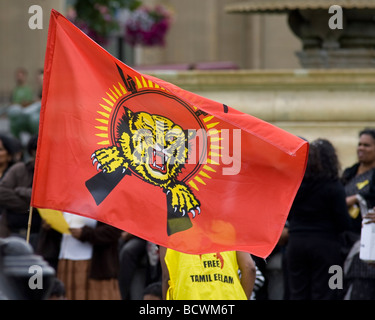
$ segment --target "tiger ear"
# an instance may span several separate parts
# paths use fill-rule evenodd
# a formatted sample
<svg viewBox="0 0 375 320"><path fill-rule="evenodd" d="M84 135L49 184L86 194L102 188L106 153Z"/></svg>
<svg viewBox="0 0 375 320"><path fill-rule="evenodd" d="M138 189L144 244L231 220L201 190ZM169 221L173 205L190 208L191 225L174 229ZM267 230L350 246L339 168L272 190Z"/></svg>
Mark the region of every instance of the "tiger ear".
<svg viewBox="0 0 375 320"><path fill-rule="evenodd" d="M133 117L134 113L129 109L125 106L124 107L125 114L129 117L127 118L131 119Z"/></svg>

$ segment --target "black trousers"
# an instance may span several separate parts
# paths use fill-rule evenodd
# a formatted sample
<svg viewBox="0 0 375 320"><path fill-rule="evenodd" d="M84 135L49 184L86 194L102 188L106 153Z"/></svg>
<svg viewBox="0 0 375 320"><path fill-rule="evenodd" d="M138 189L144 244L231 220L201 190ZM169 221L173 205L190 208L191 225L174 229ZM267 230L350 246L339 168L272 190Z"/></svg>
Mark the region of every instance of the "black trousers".
<svg viewBox="0 0 375 320"><path fill-rule="evenodd" d="M342 257L340 253L340 241L334 237L317 234L306 234L290 234L286 252L286 266L291 300L332 300L337 299L340 295L339 289L332 289L329 285L329 279L334 275L329 272L329 268L333 265L338 265L342 267Z"/></svg>

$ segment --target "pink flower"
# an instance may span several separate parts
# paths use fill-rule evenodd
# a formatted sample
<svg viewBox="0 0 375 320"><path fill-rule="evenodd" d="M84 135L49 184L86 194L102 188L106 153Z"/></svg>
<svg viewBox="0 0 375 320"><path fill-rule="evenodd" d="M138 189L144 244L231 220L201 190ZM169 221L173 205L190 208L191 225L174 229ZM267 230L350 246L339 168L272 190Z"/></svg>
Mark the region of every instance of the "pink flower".
<svg viewBox="0 0 375 320"><path fill-rule="evenodd" d="M163 7L159 5L153 9L143 6L134 11L126 23L125 28L125 40L132 45L139 44L147 46L165 45L165 37L170 25L170 13Z"/></svg>

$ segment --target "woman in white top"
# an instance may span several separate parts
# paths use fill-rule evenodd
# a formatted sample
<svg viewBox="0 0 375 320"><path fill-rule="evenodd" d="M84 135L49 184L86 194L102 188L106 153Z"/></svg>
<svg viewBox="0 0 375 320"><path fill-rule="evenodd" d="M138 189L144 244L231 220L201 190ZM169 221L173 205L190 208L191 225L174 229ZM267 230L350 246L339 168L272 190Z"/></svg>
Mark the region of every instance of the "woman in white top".
<svg viewBox="0 0 375 320"><path fill-rule="evenodd" d="M118 240L122 231L106 224L84 217L68 213L63 214L70 227L71 234L64 234L61 243L57 273L57 277L64 283L66 291L67 298L71 300L115 300L120 299L117 277L119 263L118 262Z"/></svg>

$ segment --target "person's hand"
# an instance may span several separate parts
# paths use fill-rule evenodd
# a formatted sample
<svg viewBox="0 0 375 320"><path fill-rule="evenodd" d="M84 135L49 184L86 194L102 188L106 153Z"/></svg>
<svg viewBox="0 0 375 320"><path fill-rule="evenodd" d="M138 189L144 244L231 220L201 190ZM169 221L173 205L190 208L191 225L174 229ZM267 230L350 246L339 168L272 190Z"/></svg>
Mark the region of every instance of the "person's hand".
<svg viewBox="0 0 375 320"><path fill-rule="evenodd" d="M42 229L46 230L47 231L51 229L50 223L49 225L43 218L42 221L41 225Z"/></svg>
<svg viewBox="0 0 375 320"><path fill-rule="evenodd" d="M82 233L82 228L69 228L69 232L70 231L72 236L77 239L80 239L80 237Z"/></svg>
<svg viewBox="0 0 375 320"><path fill-rule="evenodd" d="M365 221L364 224L375 223L375 208L372 209L374 210L372 210L365 215L364 220Z"/></svg>
<svg viewBox="0 0 375 320"><path fill-rule="evenodd" d="M346 203L349 208L351 206L358 203L358 200L356 195L354 195L346 197Z"/></svg>

